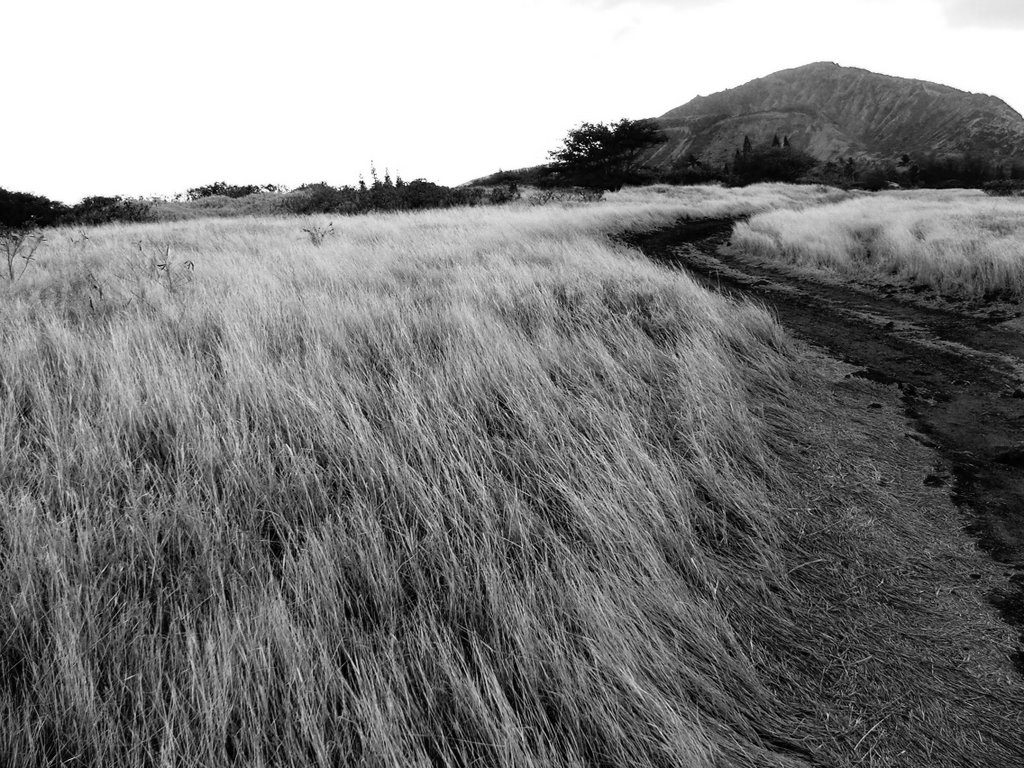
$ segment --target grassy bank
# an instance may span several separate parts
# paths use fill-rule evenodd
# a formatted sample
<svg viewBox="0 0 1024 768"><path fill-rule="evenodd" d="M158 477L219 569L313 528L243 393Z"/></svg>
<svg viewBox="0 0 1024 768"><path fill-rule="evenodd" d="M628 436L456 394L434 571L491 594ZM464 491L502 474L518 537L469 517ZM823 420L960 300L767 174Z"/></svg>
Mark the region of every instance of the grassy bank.
<svg viewBox="0 0 1024 768"><path fill-rule="evenodd" d="M800 266L898 285L924 286L946 297L972 299L1001 298L1020 299L1024 292L1024 202L1014 199L994 199L974 191L961 190L946 192L889 192L799 211L780 211L761 214L736 226L732 244L753 255Z"/></svg>
<svg viewBox="0 0 1024 768"><path fill-rule="evenodd" d="M1001 637L977 599L922 601L920 587L973 561L956 538L930 542L931 565L890 495L862 477L873 449L842 431L819 376L765 311L729 301L606 243L604 233L668 222L681 215L720 216L812 202L817 191L771 187L749 190L628 192L589 206L513 207L342 219L318 248L304 230L326 228L328 219L246 219L98 228L87 235L56 231L23 279L0 286L0 760L7 765L202 765L782 766L855 761L884 734L914 757L940 746L940 766L978 755L1000 762L1015 749L1019 710L999 663ZM879 726L872 718L898 694L919 718ZM978 644L973 665L959 658L965 626ZM970 694L972 707L948 711L947 700Z"/></svg>

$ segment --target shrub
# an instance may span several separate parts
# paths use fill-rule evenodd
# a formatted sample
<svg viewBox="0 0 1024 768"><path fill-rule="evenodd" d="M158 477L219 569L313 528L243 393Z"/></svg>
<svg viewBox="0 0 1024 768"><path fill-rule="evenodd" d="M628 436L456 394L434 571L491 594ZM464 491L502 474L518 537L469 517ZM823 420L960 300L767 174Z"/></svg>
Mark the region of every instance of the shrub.
<svg viewBox="0 0 1024 768"><path fill-rule="evenodd" d="M326 227L313 224L309 227L302 229L308 236L312 244L319 248L327 238L336 235L332 221Z"/></svg>
<svg viewBox="0 0 1024 768"><path fill-rule="evenodd" d="M117 222L135 223L153 220L150 204L144 200L124 198L119 196L109 197L95 196L86 198L68 210L58 223L74 225L96 225Z"/></svg>
<svg viewBox="0 0 1024 768"><path fill-rule="evenodd" d="M218 195L233 198L239 198L254 194L271 192L273 193L286 191L284 187L272 184L256 185L232 185L222 181L218 181L211 184L189 189L186 194L189 200L196 200L206 197Z"/></svg>
<svg viewBox="0 0 1024 768"><path fill-rule="evenodd" d="M1024 180L1018 179L1002 179L984 184L982 188L986 194L997 196L1019 196L1024 195Z"/></svg>
<svg viewBox="0 0 1024 768"><path fill-rule="evenodd" d="M0 252L3 256L7 279L12 282L25 271L33 260L37 249L46 240L41 232L0 226ZM16 275L15 264L20 258L24 263L20 273Z"/></svg>
<svg viewBox="0 0 1024 768"><path fill-rule="evenodd" d="M519 192L517 183L513 182L506 187L497 187L491 190L487 197L490 204L502 204L518 200L521 196Z"/></svg>
<svg viewBox="0 0 1024 768"><path fill-rule="evenodd" d="M287 210L297 214L330 213L352 214L382 211L418 210L432 208L444 208L463 205L478 205L484 202L485 190L478 187L448 187L421 179L406 183L399 180L395 183L386 175L384 180L375 179L371 185L361 184L358 189L350 186L334 187L322 182L304 185L288 195ZM507 200L493 200L489 202L504 202Z"/></svg>
<svg viewBox="0 0 1024 768"><path fill-rule="evenodd" d="M1002 169L988 159L975 155L965 154L948 156L926 156L918 161L920 180L923 186L938 188L982 188L985 183L999 179L1002 173Z"/></svg>
<svg viewBox="0 0 1024 768"><path fill-rule="evenodd" d="M462 205L478 205L483 201L484 189L477 187L446 187L421 179L417 179L404 186L402 197L403 207L412 210L431 208L444 208Z"/></svg>
<svg viewBox="0 0 1024 768"><path fill-rule="evenodd" d="M62 203L51 200L45 197L28 193L9 191L0 187L0 227L17 229L50 226L54 225L68 210L67 206Z"/></svg>
<svg viewBox="0 0 1024 768"><path fill-rule="evenodd" d="M762 182L794 182L815 166L817 161L810 155L791 146L784 147L762 146L737 154L734 162L733 173L738 184L748 184Z"/></svg>
<svg viewBox="0 0 1024 768"><path fill-rule="evenodd" d="M890 180L891 174L883 167L872 167L862 174L861 185L869 191L879 191L889 188L890 184L896 183Z"/></svg>

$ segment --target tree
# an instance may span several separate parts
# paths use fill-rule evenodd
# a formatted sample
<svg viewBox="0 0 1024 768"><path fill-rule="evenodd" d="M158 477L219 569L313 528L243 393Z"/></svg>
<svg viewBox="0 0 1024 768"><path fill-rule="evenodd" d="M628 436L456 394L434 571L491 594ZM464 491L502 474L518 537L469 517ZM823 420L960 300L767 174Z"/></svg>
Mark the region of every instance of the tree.
<svg viewBox="0 0 1024 768"><path fill-rule="evenodd" d="M781 142L778 134L774 134L772 141L771 146L776 148L781 147Z"/></svg>
<svg viewBox="0 0 1024 768"><path fill-rule="evenodd" d="M623 119L615 123L584 123L568 132L561 147L548 153L553 160L552 168L557 174L559 180L580 186L611 190L619 189L626 183L639 180L643 156L646 150L666 140L665 136L654 120L635 120Z"/></svg>
<svg viewBox="0 0 1024 768"><path fill-rule="evenodd" d="M752 150L752 144L749 136L745 135L744 138L742 151L744 155L748 153Z"/></svg>
<svg viewBox="0 0 1024 768"><path fill-rule="evenodd" d="M0 227L16 229L30 229L36 227L53 226L67 211L67 206L42 196L21 192L9 191L0 187Z"/></svg>
<svg viewBox="0 0 1024 768"><path fill-rule="evenodd" d="M787 134L783 139L783 147L786 148L790 148L791 146L789 138Z"/></svg>
<svg viewBox="0 0 1024 768"><path fill-rule="evenodd" d="M795 182L816 164L816 160L808 154L789 146L775 145L774 141L769 144L747 148L741 153L737 150L731 175L735 183L747 184L765 181Z"/></svg>

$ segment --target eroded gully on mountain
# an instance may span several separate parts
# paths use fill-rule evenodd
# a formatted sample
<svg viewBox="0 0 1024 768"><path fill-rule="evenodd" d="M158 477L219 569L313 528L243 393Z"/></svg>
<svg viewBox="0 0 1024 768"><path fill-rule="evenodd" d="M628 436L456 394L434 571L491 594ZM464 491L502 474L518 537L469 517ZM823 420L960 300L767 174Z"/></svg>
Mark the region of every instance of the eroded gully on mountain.
<svg viewBox="0 0 1024 768"><path fill-rule="evenodd" d="M750 298L768 307L792 334L859 368L858 375L883 383L899 385L907 416L942 460L934 473L922 479L926 484L948 485L952 499L966 515L967 529L992 558L1012 568L1008 588L988 597L1006 621L1022 634L1013 662L1024 676L1024 334L1002 325L1013 318L1001 308L986 316L966 315L955 308L927 306L896 289L863 289L802 278L780 269L731 254L727 246L735 220L690 220L650 233L625 235L622 239L661 264L684 268L702 284L718 292Z"/></svg>

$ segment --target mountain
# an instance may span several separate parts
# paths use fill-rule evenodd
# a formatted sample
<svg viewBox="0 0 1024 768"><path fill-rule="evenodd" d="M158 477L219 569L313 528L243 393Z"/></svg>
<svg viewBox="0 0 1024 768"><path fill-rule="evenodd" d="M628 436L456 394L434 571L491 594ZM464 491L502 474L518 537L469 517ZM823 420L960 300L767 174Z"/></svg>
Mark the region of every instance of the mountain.
<svg viewBox="0 0 1024 768"><path fill-rule="evenodd" d="M907 153L912 157L972 154L999 161L1024 159L1024 118L1002 100L991 96L966 92L936 83L890 76L828 62L819 62L775 73L712 95L697 97L656 119L670 139L647 158L650 165L663 170L693 155L705 163L717 164L731 159L747 135L755 145L771 140L774 135L789 136L792 145L823 161L847 156L889 160Z"/></svg>

